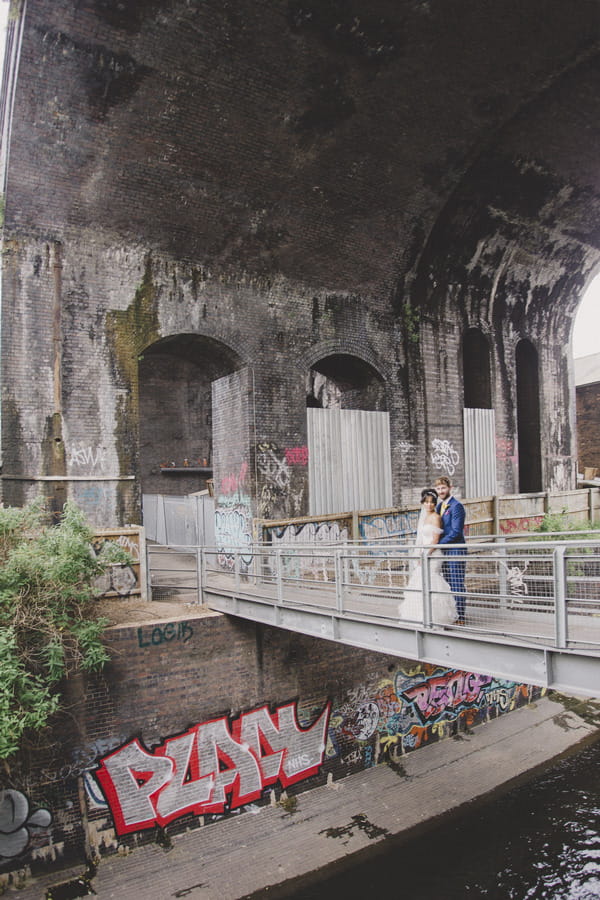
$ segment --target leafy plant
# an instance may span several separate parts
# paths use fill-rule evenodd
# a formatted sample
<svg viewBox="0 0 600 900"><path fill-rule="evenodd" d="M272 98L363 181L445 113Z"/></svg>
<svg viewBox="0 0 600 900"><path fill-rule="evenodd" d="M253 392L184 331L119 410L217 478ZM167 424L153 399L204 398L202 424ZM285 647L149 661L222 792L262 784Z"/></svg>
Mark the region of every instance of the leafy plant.
<svg viewBox="0 0 600 900"><path fill-rule="evenodd" d="M110 563L130 561L128 555L112 544L107 554L94 554L92 550L93 533L79 510L72 503L66 503L58 525L47 525L43 504L41 500L23 509L0 508L0 760L7 761L21 750L28 734L44 730L61 705L60 682L77 671L98 672L109 658L101 639L107 620L94 616L94 581Z"/></svg>
<svg viewBox="0 0 600 900"><path fill-rule="evenodd" d="M417 344L419 341L419 332L420 318L418 310L413 307L407 300L402 307L402 318L407 338L410 343Z"/></svg>
<svg viewBox="0 0 600 900"><path fill-rule="evenodd" d="M574 540L598 539L600 530L600 526L592 524L590 521L582 522L575 522L570 518L566 511L559 513L546 513L537 528L533 529L535 532L548 535L548 539L555 539L555 535L560 534L563 539Z"/></svg>

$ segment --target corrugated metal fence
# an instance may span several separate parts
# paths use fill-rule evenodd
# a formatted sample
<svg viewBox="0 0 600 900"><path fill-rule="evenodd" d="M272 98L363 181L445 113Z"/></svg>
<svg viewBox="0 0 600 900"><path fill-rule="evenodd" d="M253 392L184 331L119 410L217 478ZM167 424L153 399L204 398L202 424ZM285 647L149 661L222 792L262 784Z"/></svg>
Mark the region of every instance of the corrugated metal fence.
<svg viewBox="0 0 600 900"><path fill-rule="evenodd" d="M491 409L464 408L464 441L465 493L467 497L485 497L496 494L496 456L495 411Z"/></svg>
<svg viewBox="0 0 600 900"><path fill-rule="evenodd" d="M310 515L315 516L351 509L371 509L389 507L392 503L392 485L389 414L385 412L339 409L318 409L309 408L307 412L309 459L309 499Z"/></svg>

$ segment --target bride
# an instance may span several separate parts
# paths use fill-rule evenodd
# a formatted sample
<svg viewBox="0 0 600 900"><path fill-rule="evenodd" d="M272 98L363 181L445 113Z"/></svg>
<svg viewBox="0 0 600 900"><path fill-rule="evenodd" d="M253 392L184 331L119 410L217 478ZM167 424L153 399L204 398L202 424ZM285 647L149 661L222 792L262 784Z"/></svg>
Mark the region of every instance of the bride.
<svg viewBox="0 0 600 900"><path fill-rule="evenodd" d="M421 510L415 543L415 547L431 547L428 555L433 557L429 566L432 608L432 620L434 624L452 624L456 618L455 603L448 584L441 574L442 560L441 551L435 549L443 532L441 516L436 513L437 493L434 489L423 489L421 496ZM423 589L421 563L419 562L409 579L403 598L399 605L399 618L406 620L423 622Z"/></svg>

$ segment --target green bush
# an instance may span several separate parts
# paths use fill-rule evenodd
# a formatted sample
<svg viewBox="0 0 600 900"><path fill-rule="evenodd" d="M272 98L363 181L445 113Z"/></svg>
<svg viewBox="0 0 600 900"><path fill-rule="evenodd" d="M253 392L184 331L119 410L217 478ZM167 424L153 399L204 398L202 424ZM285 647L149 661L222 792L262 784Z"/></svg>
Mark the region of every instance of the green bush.
<svg viewBox="0 0 600 900"><path fill-rule="evenodd" d="M42 731L61 706L60 682L77 671L98 672L109 659L101 637L108 621L94 616L94 581L111 562L130 560L118 546L108 544L106 553L96 556L92 549L93 534L80 511L68 502L57 525L47 525L41 500L23 509L0 508L0 760L8 760L20 750L29 733Z"/></svg>
<svg viewBox="0 0 600 900"><path fill-rule="evenodd" d="M548 539L555 539L554 536L560 534L562 538L570 540L577 540L598 539L600 536L600 526L592 524L590 521L582 522L577 522L572 520L565 511L561 513L549 513L545 514L541 522L533 531L544 534L548 534Z"/></svg>

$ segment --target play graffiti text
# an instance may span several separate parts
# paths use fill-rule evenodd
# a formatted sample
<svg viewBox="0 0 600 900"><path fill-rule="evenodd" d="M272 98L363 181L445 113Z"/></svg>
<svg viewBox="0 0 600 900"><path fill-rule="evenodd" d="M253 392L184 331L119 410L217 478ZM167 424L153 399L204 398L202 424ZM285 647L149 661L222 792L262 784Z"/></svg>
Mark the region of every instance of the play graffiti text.
<svg viewBox="0 0 600 900"><path fill-rule="evenodd" d="M330 711L329 702L309 728L299 726L296 703L279 706L273 714L264 706L242 714L232 721L225 717L204 722L166 740L150 753L136 737L102 759L95 775L112 813L116 831L120 835L166 824L188 813L199 815L221 813L258 800L267 786L278 782L283 788L317 774L323 762Z"/></svg>

